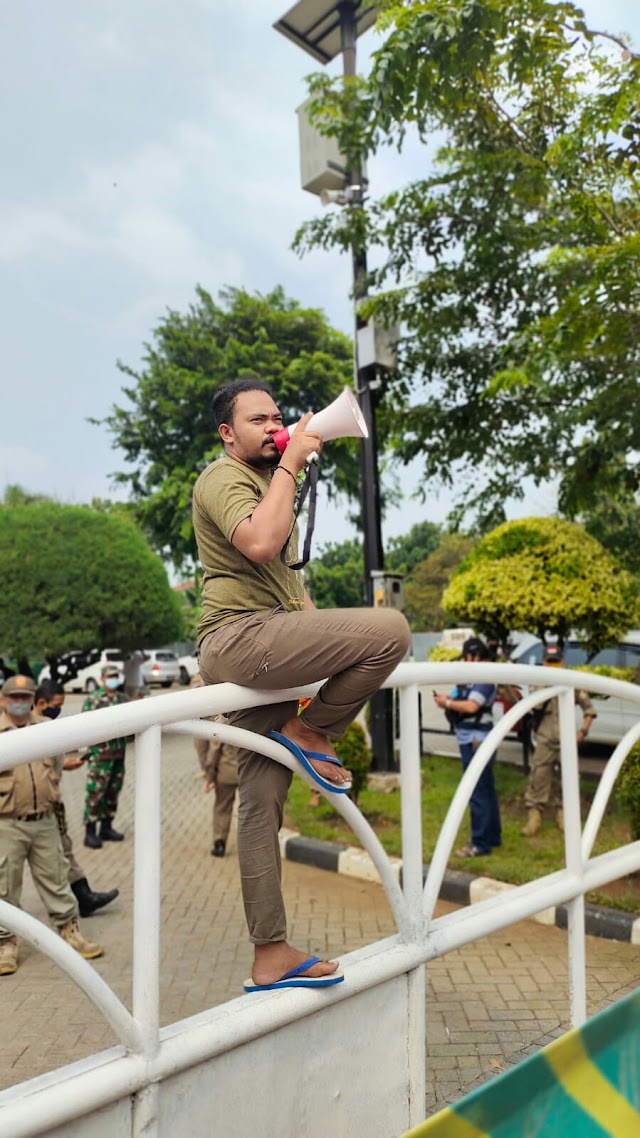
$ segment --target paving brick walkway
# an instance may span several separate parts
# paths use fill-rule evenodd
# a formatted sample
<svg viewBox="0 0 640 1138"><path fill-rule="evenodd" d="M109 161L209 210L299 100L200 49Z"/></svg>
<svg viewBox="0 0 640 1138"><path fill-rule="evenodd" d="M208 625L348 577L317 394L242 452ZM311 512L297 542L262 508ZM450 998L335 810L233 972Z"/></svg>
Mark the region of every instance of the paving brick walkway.
<svg viewBox="0 0 640 1138"><path fill-rule="evenodd" d="M568 1012L566 933L559 929L525 922L431 962L427 971L429 1109L455 1099L480 1080L486 1079L556 1036L566 1024ZM166 740L163 755L163 814L161 1018L164 1025L238 996L249 970L251 951L246 938L233 836L225 860L209 856L211 803L203 794L191 740L176 738ZM14 976L0 977L0 1087L5 1087L113 1045L114 1036L80 991L40 954L23 943L20 968ZM285 861L284 879L292 942L333 958L395 931L386 899L380 886ZM95 966L127 1006L131 1007L132 897L132 777L126 781L117 822L128 840L92 851L83 848L81 820L84 774L80 771L66 773L64 793L78 856L94 889L120 886L120 899L82 924L85 934L104 943L106 954ZM640 977L640 954L637 946L589 937L587 950L589 1009L593 1012L637 985ZM26 871L23 902L28 911L45 916ZM439 913L454 907L440 904Z"/></svg>

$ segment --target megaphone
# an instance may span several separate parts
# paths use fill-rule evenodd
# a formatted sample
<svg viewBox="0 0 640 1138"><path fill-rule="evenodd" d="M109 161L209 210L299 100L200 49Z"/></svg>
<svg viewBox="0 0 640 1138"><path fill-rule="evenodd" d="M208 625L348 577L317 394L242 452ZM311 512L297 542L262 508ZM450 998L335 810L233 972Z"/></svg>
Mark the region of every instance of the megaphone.
<svg viewBox="0 0 640 1138"><path fill-rule="evenodd" d="M344 437L368 437L367 425L354 395L349 388L344 388L341 394L327 407L312 416L304 429L318 431L323 441ZM283 428L274 434L273 441L282 455L297 425L291 427Z"/></svg>

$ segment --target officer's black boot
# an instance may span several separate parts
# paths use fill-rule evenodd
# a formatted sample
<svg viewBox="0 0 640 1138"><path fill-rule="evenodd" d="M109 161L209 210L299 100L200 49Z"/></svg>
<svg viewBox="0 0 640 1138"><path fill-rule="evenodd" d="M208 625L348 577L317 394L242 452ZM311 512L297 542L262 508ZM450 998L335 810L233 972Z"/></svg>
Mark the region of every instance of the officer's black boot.
<svg viewBox="0 0 640 1138"><path fill-rule="evenodd" d="M107 841L113 841L118 842L124 840L124 834L117 831L112 827L112 818L106 818L102 820L100 831L100 838L102 842Z"/></svg>
<svg viewBox="0 0 640 1138"><path fill-rule="evenodd" d="M78 901L80 916L84 918L91 916L94 912L108 904L112 901L120 894L118 888L105 892L96 892L92 891L85 877L75 882L71 883L71 888Z"/></svg>
<svg viewBox="0 0 640 1138"><path fill-rule="evenodd" d="M84 845L89 848L97 849L102 847L102 841L96 832L96 822L87 822L85 828L85 832Z"/></svg>

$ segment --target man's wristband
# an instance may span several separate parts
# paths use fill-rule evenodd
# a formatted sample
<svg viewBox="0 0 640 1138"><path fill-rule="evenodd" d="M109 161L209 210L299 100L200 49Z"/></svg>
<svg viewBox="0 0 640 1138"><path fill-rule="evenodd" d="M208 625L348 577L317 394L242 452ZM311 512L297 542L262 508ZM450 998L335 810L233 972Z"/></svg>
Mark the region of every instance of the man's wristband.
<svg viewBox="0 0 640 1138"><path fill-rule="evenodd" d="M448 697L445 702L445 709L449 709L451 708L452 700Z"/></svg>
<svg viewBox="0 0 640 1138"><path fill-rule="evenodd" d="M292 479L297 489L298 484L297 479L293 473L287 468L281 465L277 465L275 468L274 473L278 471L286 472Z"/></svg>

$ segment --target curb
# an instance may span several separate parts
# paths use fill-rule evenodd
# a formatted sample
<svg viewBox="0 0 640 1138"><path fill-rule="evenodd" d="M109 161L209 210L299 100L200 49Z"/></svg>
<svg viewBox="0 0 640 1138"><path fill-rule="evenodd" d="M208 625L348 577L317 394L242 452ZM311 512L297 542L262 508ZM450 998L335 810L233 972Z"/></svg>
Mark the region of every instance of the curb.
<svg viewBox="0 0 640 1138"><path fill-rule="evenodd" d="M378 873L368 853L360 848L303 836L293 831L282 829L280 833L280 850L284 859L321 869L337 872L362 880L379 882ZM462 871L446 870L438 899L461 905L469 905L518 887L482 876L476 876ZM640 919L625 912L585 903L585 933L589 935L640 945ZM529 918L543 924L568 929L568 910L566 904L547 908ZM390 857L390 862L400 882L402 878L402 859ZM423 867L423 882L426 878L427 867Z"/></svg>

